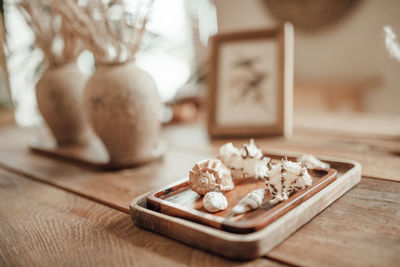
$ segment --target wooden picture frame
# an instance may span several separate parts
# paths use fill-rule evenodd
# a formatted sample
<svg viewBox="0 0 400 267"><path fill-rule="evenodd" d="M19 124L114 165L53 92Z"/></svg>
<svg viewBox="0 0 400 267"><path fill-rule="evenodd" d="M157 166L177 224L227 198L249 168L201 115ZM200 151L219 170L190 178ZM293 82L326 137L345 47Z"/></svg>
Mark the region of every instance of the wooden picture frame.
<svg viewBox="0 0 400 267"><path fill-rule="evenodd" d="M293 92L293 26L289 23L285 23L277 28L224 34L218 34L212 38L210 66L208 80L209 85L208 132L212 137L282 135L289 138L292 134Z"/></svg>

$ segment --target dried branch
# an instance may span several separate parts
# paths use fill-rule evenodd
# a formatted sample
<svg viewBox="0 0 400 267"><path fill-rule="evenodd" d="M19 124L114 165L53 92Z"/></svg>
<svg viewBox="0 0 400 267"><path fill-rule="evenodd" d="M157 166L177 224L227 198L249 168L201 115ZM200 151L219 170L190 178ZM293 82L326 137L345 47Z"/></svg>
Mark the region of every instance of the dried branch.
<svg viewBox="0 0 400 267"><path fill-rule="evenodd" d="M54 1L46 0L19 0L21 1L15 2L16 6L21 13L26 22L35 35L35 43L42 51L46 60L50 67L75 61L77 57L84 48L81 41L77 37L66 25L64 21L60 21L60 16L54 12ZM54 47L57 40L61 40L63 45L62 46L61 51L56 51Z"/></svg>
<svg viewBox="0 0 400 267"><path fill-rule="evenodd" d="M391 27L386 25L383 28L385 35L385 43L387 51L389 52L390 56L400 62L400 46L398 42L397 41L397 37L392 28Z"/></svg>
<svg viewBox="0 0 400 267"><path fill-rule="evenodd" d="M107 3L103 0L89 0L84 3L77 0L52 0L56 3L54 10L60 15L70 31L79 37L93 53L97 63L111 63L124 62L134 58L135 53L138 51L144 34L147 20L152 2L152 0L142 1L144 0L136 0L140 3L135 13L129 15L122 0L112 0ZM122 12L118 18L112 15L113 8L121 8Z"/></svg>

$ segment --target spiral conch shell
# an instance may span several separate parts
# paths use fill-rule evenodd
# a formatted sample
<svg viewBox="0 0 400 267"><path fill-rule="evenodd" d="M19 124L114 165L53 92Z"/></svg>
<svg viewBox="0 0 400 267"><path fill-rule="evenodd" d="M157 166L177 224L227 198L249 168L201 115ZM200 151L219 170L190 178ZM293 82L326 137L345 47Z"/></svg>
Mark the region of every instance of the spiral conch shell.
<svg viewBox="0 0 400 267"><path fill-rule="evenodd" d="M219 211L224 210L228 207L228 202L225 196L220 192L207 192L203 198L203 206L207 211L211 212L215 212Z"/></svg>
<svg viewBox="0 0 400 267"><path fill-rule="evenodd" d="M230 170L218 159L207 159L199 162L192 168L189 174L189 185L191 189L200 195L204 195L208 192L218 189L222 191L228 191L233 189L234 187Z"/></svg>

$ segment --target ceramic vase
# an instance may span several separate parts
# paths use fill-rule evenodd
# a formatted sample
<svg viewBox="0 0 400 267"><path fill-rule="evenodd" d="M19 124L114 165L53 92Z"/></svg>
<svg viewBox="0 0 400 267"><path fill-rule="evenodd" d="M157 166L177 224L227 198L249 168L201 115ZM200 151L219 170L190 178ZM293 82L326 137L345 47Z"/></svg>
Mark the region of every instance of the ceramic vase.
<svg viewBox="0 0 400 267"><path fill-rule="evenodd" d="M36 95L38 108L50 130L57 142L58 146L85 144L87 141L88 131L88 127L84 119L82 107L83 90L87 80L87 76L80 71L76 63L69 63L54 67L49 67L43 74L36 86Z"/></svg>
<svg viewBox="0 0 400 267"><path fill-rule="evenodd" d="M145 71L137 67L133 61L119 64L107 64L99 65L96 71L87 82L84 95L85 107L90 124L97 135L103 143L108 153L111 165L121 166L126 165L133 165L146 159L152 157L152 153L157 147L159 143L160 125L160 115L161 103L155 82L151 76Z"/></svg>

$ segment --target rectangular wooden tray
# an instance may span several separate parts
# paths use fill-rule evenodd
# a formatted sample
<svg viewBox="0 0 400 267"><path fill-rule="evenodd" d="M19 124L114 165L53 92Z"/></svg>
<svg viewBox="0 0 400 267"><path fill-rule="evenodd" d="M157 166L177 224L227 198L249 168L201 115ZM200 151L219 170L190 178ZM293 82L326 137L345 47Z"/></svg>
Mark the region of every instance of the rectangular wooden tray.
<svg viewBox="0 0 400 267"><path fill-rule="evenodd" d="M182 218L161 213L148 208L146 199L147 193L137 198L133 199L130 205L130 211L132 219L137 225L164 235L190 245L231 258L238 259L249 259L264 255L333 202L358 183L361 178L361 165L357 162L348 160L324 157L318 157L331 164L332 168L337 170L337 178L310 198L288 211L280 217L263 228L251 233L233 233L198 223ZM272 155L275 157L280 157L283 155Z"/></svg>
<svg viewBox="0 0 400 267"><path fill-rule="evenodd" d="M153 210L166 214L190 220L216 228L235 233L247 233L254 232L263 228L317 193L336 179L337 170L332 169L324 170L310 169L308 171L313 180L313 184L305 189L297 192L291 196L288 200L272 205L267 201L272 198L267 190L261 207L243 214L235 215L231 212L234 206L249 193L256 189L265 188L265 181L258 179L250 178L234 180L236 188L224 194L228 201L228 208L223 211L215 213L210 213L205 210L203 206L202 199L199 195L190 189L187 180L177 182L162 189L149 193L146 198L147 207Z"/></svg>

